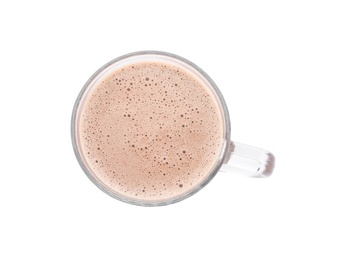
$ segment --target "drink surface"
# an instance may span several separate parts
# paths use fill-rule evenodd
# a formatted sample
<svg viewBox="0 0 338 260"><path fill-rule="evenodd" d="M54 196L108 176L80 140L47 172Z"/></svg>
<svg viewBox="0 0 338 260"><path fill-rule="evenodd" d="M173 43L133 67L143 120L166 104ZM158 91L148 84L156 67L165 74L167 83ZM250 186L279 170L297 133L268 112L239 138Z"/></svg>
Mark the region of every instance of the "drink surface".
<svg viewBox="0 0 338 260"><path fill-rule="evenodd" d="M94 175L105 185L119 194L135 199L150 201L163 200L177 196L187 191L200 183L209 175L221 151L223 139L222 115L214 97L208 88L198 79L185 69L168 63L158 62L139 62L121 68L113 72L97 83L89 93L80 112L78 131L80 147L83 159Z"/></svg>

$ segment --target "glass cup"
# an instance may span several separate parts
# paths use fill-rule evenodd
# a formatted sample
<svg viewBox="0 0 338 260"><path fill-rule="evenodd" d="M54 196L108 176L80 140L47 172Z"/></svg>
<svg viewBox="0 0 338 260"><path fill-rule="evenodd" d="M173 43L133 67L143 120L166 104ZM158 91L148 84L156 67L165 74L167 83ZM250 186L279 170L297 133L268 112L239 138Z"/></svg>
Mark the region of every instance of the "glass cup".
<svg viewBox="0 0 338 260"><path fill-rule="evenodd" d="M267 177L271 175L274 169L275 159L271 153L262 149L231 141L230 135L231 131L230 126L230 120L228 110L222 94L214 82L204 71L194 64L186 59L176 55L164 52L156 51L142 51L125 55L110 61L93 74L83 87L76 100L73 111L71 121L71 135L73 148L77 159L84 172L93 183L104 192L114 198L131 204L143 206L160 206L175 203L187 198L196 193L209 183L214 176L219 172L226 172L230 171L240 173L250 177ZM212 169L201 182L179 195L160 200L145 200L132 198L117 192L108 187L96 176L94 171L89 167L82 153L79 143L78 133L79 115L90 90L111 73L127 65L140 62L146 62L153 61L167 63L180 67L190 72L197 78L210 90L218 104L218 108L222 114L223 134L223 139L222 148Z"/></svg>

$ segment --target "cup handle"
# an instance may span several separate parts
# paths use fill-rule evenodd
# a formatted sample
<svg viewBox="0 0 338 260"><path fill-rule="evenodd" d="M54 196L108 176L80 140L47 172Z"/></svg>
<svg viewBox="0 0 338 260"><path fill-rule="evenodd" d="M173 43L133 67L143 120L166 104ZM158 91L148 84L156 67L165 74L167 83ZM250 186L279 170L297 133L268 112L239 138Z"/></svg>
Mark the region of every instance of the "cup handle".
<svg viewBox="0 0 338 260"><path fill-rule="evenodd" d="M227 160L225 160L220 170L220 171L225 172L230 172L228 171L239 173L245 175L249 177L269 177L272 173L274 168L275 162L275 158L273 154L265 150L247 145L235 142L231 142L230 151L230 155Z"/></svg>

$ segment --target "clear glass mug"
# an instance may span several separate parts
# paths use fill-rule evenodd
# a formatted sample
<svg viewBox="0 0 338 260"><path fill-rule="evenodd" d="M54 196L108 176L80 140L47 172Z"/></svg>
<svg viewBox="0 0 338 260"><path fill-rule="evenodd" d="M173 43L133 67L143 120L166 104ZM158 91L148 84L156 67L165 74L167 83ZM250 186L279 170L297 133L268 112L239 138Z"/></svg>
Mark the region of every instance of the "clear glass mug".
<svg viewBox="0 0 338 260"><path fill-rule="evenodd" d="M182 57L169 53L157 51L142 51L125 55L110 61L93 74L93 75L86 83L79 94L74 106L71 121L71 135L74 152L79 163L83 170L91 181L104 192L114 198L127 203L143 206L160 206L175 203L187 198L199 191L210 182L217 172L228 172L230 171L240 173L250 177L267 177L271 175L274 169L275 159L272 153L264 150L232 141L230 137L231 130L228 110L224 99L220 91L213 80L201 69L193 63ZM80 148L78 134L79 113L89 91L101 80L114 71L124 66L137 62L142 62L145 61L154 61L168 63L183 68L191 73L202 82L213 94L220 110L222 115L223 130L223 142L221 151L212 169L201 182L196 185L189 190L177 196L155 201L151 200L143 200L131 198L115 191L108 187L96 177L94 172L88 167Z"/></svg>

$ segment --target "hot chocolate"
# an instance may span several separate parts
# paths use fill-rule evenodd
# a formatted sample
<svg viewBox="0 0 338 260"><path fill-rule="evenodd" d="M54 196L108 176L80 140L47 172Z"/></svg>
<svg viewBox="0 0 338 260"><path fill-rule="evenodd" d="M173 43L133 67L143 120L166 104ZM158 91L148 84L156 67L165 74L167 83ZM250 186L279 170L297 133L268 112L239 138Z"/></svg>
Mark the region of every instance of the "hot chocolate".
<svg viewBox="0 0 338 260"><path fill-rule="evenodd" d="M153 62L138 62L128 65L116 70L101 80L97 82L85 99L79 114L78 134L79 146L83 159L92 173L101 182L109 188L122 195L135 199L150 201L167 199L182 194L202 182L210 173L221 151L223 138L222 114L212 93L201 81L190 72L183 68L168 63L151 61Z"/></svg>

